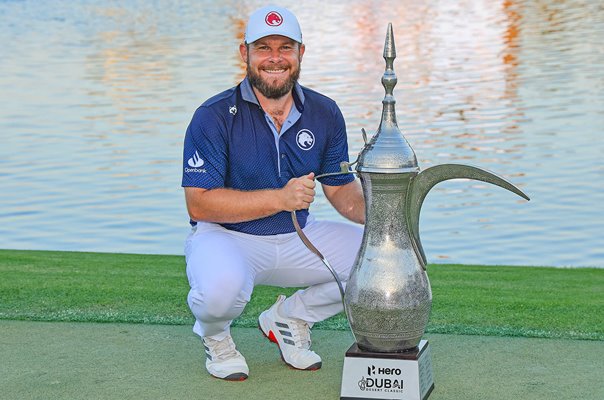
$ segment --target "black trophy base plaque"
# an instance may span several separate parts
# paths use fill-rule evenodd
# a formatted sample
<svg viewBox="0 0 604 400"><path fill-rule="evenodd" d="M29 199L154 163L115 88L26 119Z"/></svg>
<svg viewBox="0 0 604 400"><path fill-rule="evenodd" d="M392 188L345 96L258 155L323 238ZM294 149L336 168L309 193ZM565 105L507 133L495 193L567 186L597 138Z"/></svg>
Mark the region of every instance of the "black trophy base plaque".
<svg viewBox="0 0 604 400"><path fill-rule="evenodd" d="M421 340L417 349L402 353L380 353L364 351L358 348L357 343L353 344L346 353L343 369L341 392L340 400L366 399L426 400L434 388L430 349L428 341Z"/></svg>

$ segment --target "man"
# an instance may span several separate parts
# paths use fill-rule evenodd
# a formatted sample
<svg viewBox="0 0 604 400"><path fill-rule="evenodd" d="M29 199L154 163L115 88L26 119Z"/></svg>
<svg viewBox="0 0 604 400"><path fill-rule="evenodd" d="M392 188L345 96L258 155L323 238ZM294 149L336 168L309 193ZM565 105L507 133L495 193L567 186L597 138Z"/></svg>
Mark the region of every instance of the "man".
<svg viewBox="0 0 604 400"><path fill-rule="evenodd" d="M321 358L310 349L310 326L343 310L339 291L328 269L304 245L295 232L290 213L297 210L297 220L310 240L321 250L344 282L347 278L361 242L362 228L357 225L315 220L307 211L315 196L315 175L340 171L340 162L349 160L344 119L334 101L297 83L305 48L297 19L290 11L279 7L265 7L254 12L249 19L240 53L247 66L247 76L238 86L212 97L197 109L187 130L184 145L184 170L182 183L193 230L184 244L190 288L188 304L196 319L194 332L201 336L206 353L206 368L212 376L228 380L245 380L249 373L245 359L236 348L229 329L232 320L239 316L249 300L254 286L260 284L287 287L308 287L287 298L281 295L271 308L260 315L259 326L263 334L278 345L284 362L295 369L314 370L321 367ZM336 210L352 221L364 224L364 201L361 188L353 175L338 175L320 178L324 193Z"/></svg>

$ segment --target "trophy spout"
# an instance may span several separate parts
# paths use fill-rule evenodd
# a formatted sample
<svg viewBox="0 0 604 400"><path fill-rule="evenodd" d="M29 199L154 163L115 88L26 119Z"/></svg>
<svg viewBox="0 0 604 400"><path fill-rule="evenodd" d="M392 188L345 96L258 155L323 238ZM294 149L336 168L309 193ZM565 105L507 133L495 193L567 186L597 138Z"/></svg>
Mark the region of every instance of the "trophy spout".
<svg viewBox="0 0 604 400"><path fill-rule="evenodd" d="M438 183L446 180L462 178L477 180L493 184L499 186L512 192L527 200L531 199L517 187L503 178L495 174L480 168L473 166L454 164L443 164L428 168L417 175L411 184L411 188L406 207L408 221L411 233L413 237L413 242L421 256L424 267L428 263L421 243L419 233L419 219L422 205L425 198L429 191Z"/></svg>

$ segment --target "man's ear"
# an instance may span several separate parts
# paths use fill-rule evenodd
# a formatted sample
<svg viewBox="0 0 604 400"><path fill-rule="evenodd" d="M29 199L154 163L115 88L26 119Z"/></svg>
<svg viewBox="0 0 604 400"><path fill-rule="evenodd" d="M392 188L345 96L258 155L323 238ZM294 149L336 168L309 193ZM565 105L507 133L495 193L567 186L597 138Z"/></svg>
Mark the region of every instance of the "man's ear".
<svg viewBox="0 0 604 400"><path fill-rule="evenodd" d="M299 51L299 60L301 63L305 50L305 46L304 44L300 44Z"/></svg>
<svg viewBox="0 0 604 400"><path fill-rule="evenodd" d="M241 43L239 47L240 55L243 62L246 63L248 62L248 48L246 44L242 43Z"/></svg>

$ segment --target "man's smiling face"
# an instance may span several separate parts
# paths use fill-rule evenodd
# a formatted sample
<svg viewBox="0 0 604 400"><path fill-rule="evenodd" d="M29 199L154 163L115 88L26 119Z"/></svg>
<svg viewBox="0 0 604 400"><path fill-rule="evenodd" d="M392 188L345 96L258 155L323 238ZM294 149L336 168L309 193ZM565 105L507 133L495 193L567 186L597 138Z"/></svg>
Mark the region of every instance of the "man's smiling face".
<svg viewBox="0 0 604 400"><path fill-rule="evenodd" d="M271 99L278 99L289 93L299 77L301 60L305 50L304 45L286 37L278 35L270 35L262 38L248 45L240 45L241 58L247 63L247 75L250 82L264 97Z"/></svg>

